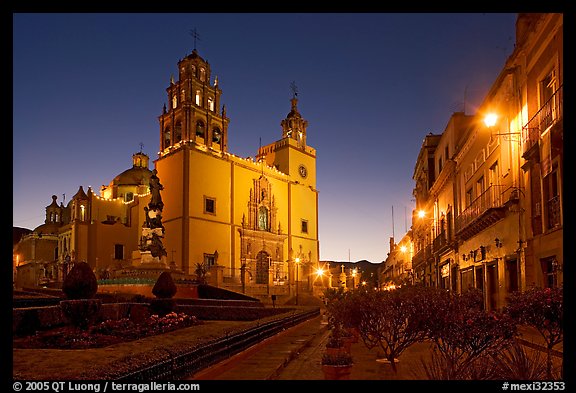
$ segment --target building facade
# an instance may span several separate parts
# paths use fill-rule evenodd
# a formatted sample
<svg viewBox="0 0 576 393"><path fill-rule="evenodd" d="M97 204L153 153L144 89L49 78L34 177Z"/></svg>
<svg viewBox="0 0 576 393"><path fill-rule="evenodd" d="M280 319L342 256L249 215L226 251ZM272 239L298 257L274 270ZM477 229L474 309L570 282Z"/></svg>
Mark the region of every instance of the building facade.
<svg viewBox="0 0 576 393"><path fill-rule="evenodd" d="M533 286L547 287L563 285L563 114L563 14L524 14L517 16L515 48L474 116L454 114L442 135L429 134L425 139L416 162L414 175L416 206L412 222L415 253L412 263L419 282L461 292L473 287L483 291L485 309L500 309L505 305L507 297L513 292Z"/></svg>
<svg viewBox="0 0 576 393"><path fill-rule="evenodd" d="M179 76L177 80L171 79L166 91L169 105L164 105L159 120L159 154L153 164L162 185L162 221L165 232L162 240L167 255L163 257L163 263L188 277L194 278L198 264L207 267L210 275L223 285L251 294L293 294L298 283L304 291L311 288L312 276L319 262L318 221L318 191L316 187L316 150L306 144L307 122L299 113L296 95L291 99L291 110L281 122L278 141L258 149L255 159L238 157L228 151L228 120L224 106L220 107L221 90L217 78L211 79L210 64L195 51L178 62ZM16 279L16 286L60 285L74 261L87 261L101 279L113 277L115 272L140 265L140 243L147 214L145 210L151 198L149 180L153 173L149 168L149 157L140 152L133 155L133 166L116 177L106 186L102 186L98 195L90 188L85 192L82 186L66 206L57 204L55 195L46 210L46 222L16 244L13 253L20 279Z"/></svg>

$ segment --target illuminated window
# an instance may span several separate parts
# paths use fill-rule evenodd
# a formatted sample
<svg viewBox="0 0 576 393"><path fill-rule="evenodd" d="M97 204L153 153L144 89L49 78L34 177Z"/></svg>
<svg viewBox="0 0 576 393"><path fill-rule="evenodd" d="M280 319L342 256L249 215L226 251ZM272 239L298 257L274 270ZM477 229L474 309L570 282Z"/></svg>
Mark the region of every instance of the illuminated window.
<svg viewBox="0 0 576 393"><path fill-rule="evenodd" d="M214 99L211 97L208 98L208 103L209 109L210 111L214 111Z"/></svg>
<svg viewBox="0 0 576 393"><path fill-rule="evenodd" d="M215 211L215 206L216 200L213 198L208 197L204 196L204 213L207 214L216 214Z"/></svg>
<svg viewBox="0 0 576 393"><path fill-rule="evenodd" d="M200 92L198 89L195 94L195 104L198 106L202 105L201 104L201 99Z"/></svg>
<svg viewBox="0 0 576 393"><path fill-rule="evenodd" d="M80 219L81 221L85 221L86 219L86 214L85 207L86 206L82 205L80 207Z"/></svg>
<svg viewBox="0 0 576 393"><path fill-rule="evenodd" d="M177 96L175 95L173 95L172 100L172 107L175 108L177 107Z"/></svg>
<svg viewBox="0 0 576 393"><path fill-rule="evenodd" d="M181 91L180 101L183 102L185 101L185 91L183 88Z"/></svg>
<svg viewBox="0 0 576 393"><path fill-rule="evenodd" d="M206 77L206 72L204 68L200 68L200 79L203 83L205 81Z"/></svg>

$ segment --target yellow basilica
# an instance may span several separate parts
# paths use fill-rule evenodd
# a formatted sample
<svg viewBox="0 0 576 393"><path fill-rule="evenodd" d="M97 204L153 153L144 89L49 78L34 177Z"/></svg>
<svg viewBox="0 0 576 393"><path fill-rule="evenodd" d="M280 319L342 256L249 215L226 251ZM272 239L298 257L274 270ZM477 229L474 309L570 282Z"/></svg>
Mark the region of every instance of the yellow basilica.
<svg viewBox="0 0 576 393"><path fill-rule="evenodd" d="M311 272L318 266L319 256L318 228L318 191L316 187L316 150L306 144L307 122L298 111L296 93L292 96L290 112L281 122L281 132L276 142L260 147L254 159L238 157L228 151L229 122L224 106L220 107L221 90L217 78L211 81L210 64L195 51L178 62L178 81L172 78L166 90L168 99L159 118L159 153L154 165L162 187L162 221L165 232L162 240L166 253L161 262L167 268L193 278L200 264L208 269L212 283L255 296L265 296L269 294L292 295L299 283L301 291L312 287ZM27 235L14 247L16 286L59 286L74 261L87 261L101 279L113 277L115 271L145 266L139 246L146 215L145 208L150 198L149 180L153 173L148 167L148 157L141 152L133 155L133 166L119 175L97 195L90 188L85 193L82 187L66 206L57 204L55 195L46 210L46 222Z"/></svg>

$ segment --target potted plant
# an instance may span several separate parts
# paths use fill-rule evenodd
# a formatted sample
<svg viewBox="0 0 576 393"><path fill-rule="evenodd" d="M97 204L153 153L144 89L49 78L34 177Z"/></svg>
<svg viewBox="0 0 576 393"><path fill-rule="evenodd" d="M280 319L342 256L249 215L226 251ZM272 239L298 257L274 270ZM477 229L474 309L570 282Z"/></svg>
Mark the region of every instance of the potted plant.
<svg viewBox="0 0 576 393"><path fill-rule="evenodd" d="M341 352L337 354L333 354L325 353L322 358L322 368L326 380L348 380L350 376L351 370L353 363L352 358L350 354L346 352Z"/></svg>

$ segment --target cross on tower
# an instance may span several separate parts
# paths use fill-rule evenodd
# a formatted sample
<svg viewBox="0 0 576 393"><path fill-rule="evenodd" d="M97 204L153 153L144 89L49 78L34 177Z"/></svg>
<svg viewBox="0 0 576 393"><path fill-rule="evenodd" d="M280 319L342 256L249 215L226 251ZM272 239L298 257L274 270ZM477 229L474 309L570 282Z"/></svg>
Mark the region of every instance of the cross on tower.
<svg viewBox="0 0 576 393"><path fill-rule="evenodd" d="M140 152L142 152L144 145L141 141L139 144L140 148Z"/></svg>
<svg viewBox="0 0 576 393"><path fill-rule="evenodd" d="M295 98L297 96L298 92L297 87L295 83L295 81L292 81L290 85L290 87L293 93L293 98Z"/></svg>
<svg viewBox="0 0 576 393"><path fill-rule="evenodd" d="M190 30L190 34L194 39L194 50L196 50L196 41L201 39L200 38L200 37L196 30L196 28L192 29L194 30Z"/></svg>

